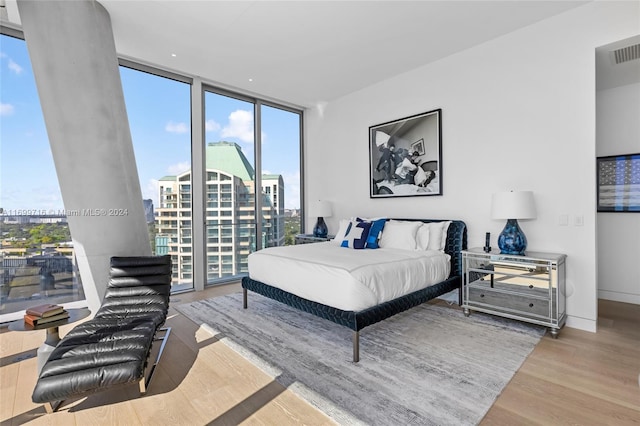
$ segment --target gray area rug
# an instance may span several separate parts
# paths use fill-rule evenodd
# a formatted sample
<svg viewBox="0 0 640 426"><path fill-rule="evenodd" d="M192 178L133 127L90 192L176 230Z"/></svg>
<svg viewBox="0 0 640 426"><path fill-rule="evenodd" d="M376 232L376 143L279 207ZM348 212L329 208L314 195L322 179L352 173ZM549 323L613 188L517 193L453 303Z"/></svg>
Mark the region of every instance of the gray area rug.
<svg viewBox="0 0 640 426"><path fill-rule="evenodd" d="M360 363L352 363L352 330L250 292L248 310L242 309L242 295L238 293L176 306L177 310L209 331L291 390L340 424L401 425L477 425L544 333L544 328L478 313L465 318L460 307L425 303L360 331Z"/></svg>

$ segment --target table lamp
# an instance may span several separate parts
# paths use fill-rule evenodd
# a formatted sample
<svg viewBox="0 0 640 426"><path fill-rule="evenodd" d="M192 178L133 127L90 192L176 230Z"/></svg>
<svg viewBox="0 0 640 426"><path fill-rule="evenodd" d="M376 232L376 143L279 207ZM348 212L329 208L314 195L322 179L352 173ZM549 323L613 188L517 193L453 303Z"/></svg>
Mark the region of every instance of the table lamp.
<svg viewBox="0 0 640 426"><path fill-rule="evenodd" d="M332 217L332 210L330 202L321 200L316 203L315 209L317 216L317 221L313 229L313 234L315 237L326 238L328 234L328 229L323 217Z"/></svg>
<svg viewBox="0 0 640 426"><path fill-rule="evenodd" d="M505 219L508 221L498 239L498 246L503 254L520 255L524 255L527 244L527 240L525 235L519 226L518 219L536 219L536 211L532 191L512 191L506 192L496 193L492 195L491 215L493 219Z"/></svg>

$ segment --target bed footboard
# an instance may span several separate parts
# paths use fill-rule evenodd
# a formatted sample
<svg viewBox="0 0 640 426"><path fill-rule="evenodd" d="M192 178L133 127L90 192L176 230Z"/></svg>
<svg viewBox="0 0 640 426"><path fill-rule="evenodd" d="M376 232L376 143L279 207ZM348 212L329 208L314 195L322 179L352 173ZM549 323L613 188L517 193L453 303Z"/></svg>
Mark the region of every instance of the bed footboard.
<svg viewBox="0 0 640 426"><path fill-rule="evenodd" d="M248 277L242 278L243 296L243 308L248 309L247 291L250 290L269 298L283 303L300 310L328 320L353 330L353 362L359 362L359 331L363 328L378 322L430 300L438 296L460 288L461 276L454 276L442 282L370 308L360 311L345 311L305 299L277 288L252 279Z"/></svg>

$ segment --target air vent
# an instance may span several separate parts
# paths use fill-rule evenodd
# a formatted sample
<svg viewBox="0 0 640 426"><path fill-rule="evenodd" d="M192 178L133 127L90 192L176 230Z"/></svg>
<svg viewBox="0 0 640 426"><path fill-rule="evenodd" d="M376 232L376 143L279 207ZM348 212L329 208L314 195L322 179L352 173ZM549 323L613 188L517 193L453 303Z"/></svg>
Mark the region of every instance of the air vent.
<svg viewBox="0 0 640 426"><path fill-rule="evenodd" d="M615 64L619 64L630 61L640 59L640 44L637 44L617 49L611 52L613 61Z"/></svg>

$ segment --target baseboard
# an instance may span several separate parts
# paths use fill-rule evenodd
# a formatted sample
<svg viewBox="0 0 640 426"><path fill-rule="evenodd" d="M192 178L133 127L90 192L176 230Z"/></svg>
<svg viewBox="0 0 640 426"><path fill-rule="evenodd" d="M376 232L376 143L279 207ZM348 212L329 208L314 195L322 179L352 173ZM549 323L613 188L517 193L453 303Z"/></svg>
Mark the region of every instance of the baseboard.
<svg viewBox="0 0 640 426"><path fill-rule="evenodd" d="M587 319L578 317L571 316L567 316L567 318L565 326L572 328L580 329L581 330L595 333L597 330L597 321Z"/></svg>
<svg viewBox="0 0 640 426"><path fill-rule="evenodd" d="M640 294L634 294L626 293L604 290L598 290L598 298L612 301L619 302L635 304L640 304Z"/></svg>

